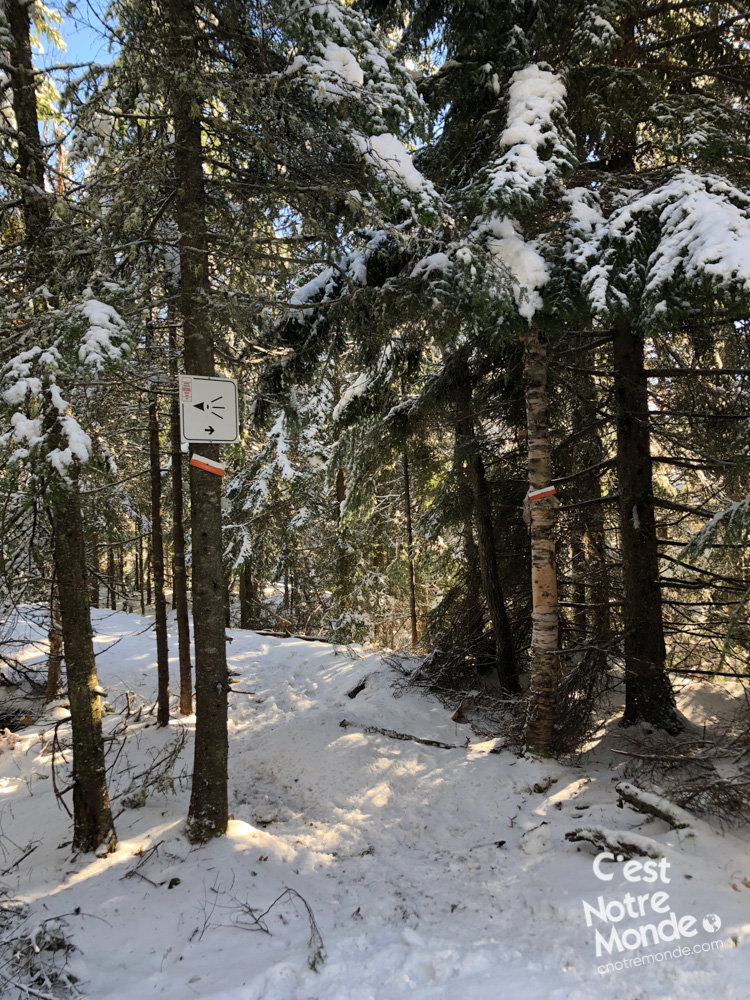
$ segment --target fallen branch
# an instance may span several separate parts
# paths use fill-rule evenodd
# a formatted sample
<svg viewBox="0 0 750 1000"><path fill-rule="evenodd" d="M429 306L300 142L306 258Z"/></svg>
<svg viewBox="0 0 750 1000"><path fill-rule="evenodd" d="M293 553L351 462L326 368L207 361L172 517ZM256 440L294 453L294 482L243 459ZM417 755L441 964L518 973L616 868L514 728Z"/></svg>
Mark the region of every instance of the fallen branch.
<svg viewBox="0 0 750 1000"><path fill-rule="evenodd" d="M630 832L614 831L598 826L580 827L565 834L565 840L573 842L589 842L599 849L607 850L616 855L621 854L626 859L636 856L643 856L653 858L661 858L663 854L658 844L648 838Z"/></svg>
<svg viewBox="0 0 750 1000"><path fill-rule="evenodd" d="M253 922L249 924L236 917L232 922L234 926L253 931L258 930L270 935L270 931L264 919L278 904L286 900L299 900L305 908L309 924L310 934L308 941L308 946L311 950L308 960L308 965L312 971L317 971L325 960L325 949L323 939L315 919L313 911L308 901L294 889L287 887L262 913L257 913L255 909L233 896L229 897L241 907L242 911L250 916Z"/></svg>
<svg viewBox="0 0 750 1000"><path fill-rule="evenodd" d="M71 717L69 716L56 722L53 731L51 763L51 775L53 791L58 804L62 804L70 819L72 819L73 815L63 797L72 786L62 791L58 789L56 778L55 759L56 752L58 752L64 762L67 762L64 755L64 751L60 744L58 732L60 725L71 721Z"/></svg>
<svg viewBox="0 0 750 1000"><path fill-rule="evenodd" d="M154 855L158 853L158 849L164 842L162 839L147 850L138 852L139 860L134 868L125 873L119 880L128 879L137 876L145 880L156 887L158 887L156 883L143 874L140 870Z"/></svg>
<svg viewBox="0 0 750 1000"><path fill-rule="evenodd" d="M12 980L7 980L8 984L16 989L24 991L28 996L32 996L41 1000L59 1000L59 997L55 997L51 994L45 993L24 984L18 983Z"/></svg>
<svg viewBox="0 0 750 1000"><path fill-rule="evenodd" d="M0 872L0 876L7 875L32 853L38 848L39 844L38 842L28 848L11 866Z"/></svg>
<svg viewBox="0 0 750 1000"><path fill-rule="evenodd" d="M345 645L345 643L336 643L329 639L317 636L303 635L299 635L287 630L278 631L268 630L250 630L259 635L277 638L293 638L310 642L319 642L331 645Z"/></svg>
<svg viewBox="0 0 750 1000"><path fill-rule="evenodd" d="M637 811L650 814L666 822L675 830L689 829L692 825L692 817L688 813L661 796L646 792L628 782L620 782L615 789L622 800L634 807Z"/></svg>
<svg viewBox="0 0 750 1000"><path fill-rule="evenodd" d="M702 758L693 757L685 755L675 755L655 753L653 754L613 749L612 752L618 754L626 756L646 762L650 761L659 762L666 761L676 763L682 763L689 764L694 763ZM716 745L709 741L700 741L703 745L709 747Z"/></svg>
<svg viewBox="0 0 750 1000"><path fill-rule="evenodd" d="M360 729L365 733L383 735L395 739L405 741L412 741L420 744L447 749L465 749L468 744L468 738L466 743L462 745L454 744L450 744L430 739L417 737L409 734L400 733L396 731L379 727L356 724L343 719L339 724L341 728L350 728L352 727Z"/></svg>

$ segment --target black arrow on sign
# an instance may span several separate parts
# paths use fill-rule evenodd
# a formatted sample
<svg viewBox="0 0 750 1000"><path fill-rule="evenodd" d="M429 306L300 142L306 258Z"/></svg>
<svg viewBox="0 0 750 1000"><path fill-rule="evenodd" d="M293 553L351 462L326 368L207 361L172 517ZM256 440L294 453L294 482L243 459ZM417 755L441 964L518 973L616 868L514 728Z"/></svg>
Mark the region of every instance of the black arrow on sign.
<svg viewBox="0 0 750 1000"><path fill-rule="evenodd" d="M195 407L203 411L205 406L204 402L201 402L197 404L193 404Z"/></svg>
<svg viewBox="0 0 750 1000"><path fill-rule="evenodd" d="M215 429L213 427L209 427L205 429L205 432L211 435L214 433Z"/></svg>

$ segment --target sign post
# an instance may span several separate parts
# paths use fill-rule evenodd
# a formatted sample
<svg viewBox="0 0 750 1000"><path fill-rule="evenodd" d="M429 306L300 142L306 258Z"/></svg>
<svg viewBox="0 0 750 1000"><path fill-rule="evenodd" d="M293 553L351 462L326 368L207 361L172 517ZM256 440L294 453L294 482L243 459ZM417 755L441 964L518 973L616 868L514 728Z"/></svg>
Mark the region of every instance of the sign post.
<svg viewBox="0 0 750 1000"><path fill-rule="evenodd" d="M233 379L197 376L181 375L179 379L179 393L182 435L184 440L192 444L231 444L239 441L239 414L237 381Z"/></svg>

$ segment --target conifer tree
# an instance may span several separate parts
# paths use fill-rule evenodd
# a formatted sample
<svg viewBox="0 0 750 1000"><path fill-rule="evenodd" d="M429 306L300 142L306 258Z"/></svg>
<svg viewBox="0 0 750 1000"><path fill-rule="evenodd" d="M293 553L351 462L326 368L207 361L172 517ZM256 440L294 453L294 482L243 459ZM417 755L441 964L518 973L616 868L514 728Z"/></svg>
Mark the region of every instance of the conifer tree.
<svg viewBox="0 0 750 1000"><path fill-rule="evenodd" d="M540 327L558 346L573 318L594 335L611 331L624 592L623 619L627 723L643 720L672 730L680 725L666 672L654 507L645 342L660 347L681 329L705 330L713 322L717 292L724 306L722 318L743 316L745 201L731 179L743 170L741 148L748 124L740 93L748 70L742 39L747 16L738 6L608 2L579 8L542 4L509 3L500 14L489 4L453 7L439 3L415 6L366 4L391 27L401 29L403 47L425 63L421 92L443 119L439 136L422 154L421 163L449 201L459 203L474 229L490 207L499 213L495 225L511 272L530 251L541 257L540 281L527 271L518 283L521 301L531 304L538 294ZM551 747L549 723L543 739L527 734L539 750ZM447 58L438 68L429 64L434 51ZM559 89L539 87L546 73ZM502 185L513 174L515 184Z"/></svg>
<svg viewBox="0 0 750 1000"><path fill-rule="evenodd" d="M419 213L431 210L428 186L419 187L407 153L395 135L417 101L412 83L361 16L339 3L264 5L262 10L231 3L210 8L210 16L187 0L175 0L162 12L149 3L131 0L116 5L121 27L121 56L99 93L99 116L126 123L125 134L148 136L137 183L143 199L130 214L138 219L140 241L153 238L143 209L149 204L171 220L179 236L179 303L187 373L208 375L232 369L259 300L284 277L283 259L274 274L269 245L319 257L338 243L341 216L364 220L372 213L373 198L392 207L409 191ZM200 842L223 832L226 822L226 708L227 686L224 630L220 481L191 466L191 529L196 657L196 759L188 830L192 839ZM201 446L202 455L219 457L213 446ZM124 172L135 177L133 159Z"/></svg>
<svg viewBox="0 0 750 1000"><path fill-rule="evenodd" d="M61 627L71 715L73 751L74 847L88 852L102 845L113 851L116 841L106 783L101 726L100 688L97 677L88 600L89 587L79 485L80 470L92 458L93 444L81 423L86 414L73 414L71 402L87 403L75 386L81 373L101 370L123 358L128 352L128 329L113 306L99 300L72 264L77 232L57 220L65 215L65 193L48 188L46 157L39 130L39 109L31 43L32 4L8 2L0 8L1 45L6 58L13 119L11 155L15 156L17 171L11 175L4 193L18 196L8 207L11 215L20 205L17 253L22 277L3 305L3 324L10 333L4 338L3 406L9 427L0 438L12 464L30 469L34 489L43 491L51 522Z"/></svg>

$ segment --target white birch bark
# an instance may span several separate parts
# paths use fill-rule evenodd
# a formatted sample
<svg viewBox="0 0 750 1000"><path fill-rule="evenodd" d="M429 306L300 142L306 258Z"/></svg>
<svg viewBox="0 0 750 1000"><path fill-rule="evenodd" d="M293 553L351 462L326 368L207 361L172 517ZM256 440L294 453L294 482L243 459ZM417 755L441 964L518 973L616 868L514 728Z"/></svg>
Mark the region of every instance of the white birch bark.
<svg viewBox="0 0 750 1000"><path fill-rule="evenodd" d="M555 545L554 535L558 514L559 502L554 494L540 499L527 499L531 540L532 600L531 681L525 737L527 750L548 755L554 748L554 734L553 730L559 671L559 624ZM527 422L529 493L550 487L552 472L548 417L546 346L533 325L526 338L524 368Z"/></svg>

